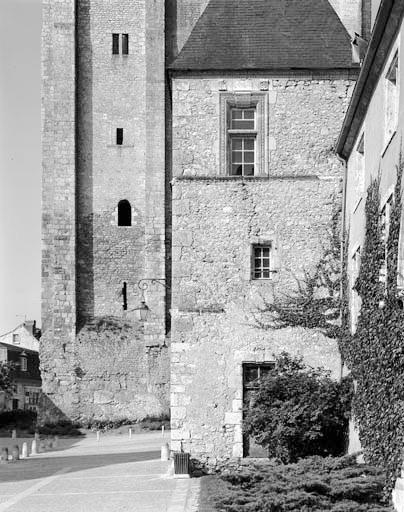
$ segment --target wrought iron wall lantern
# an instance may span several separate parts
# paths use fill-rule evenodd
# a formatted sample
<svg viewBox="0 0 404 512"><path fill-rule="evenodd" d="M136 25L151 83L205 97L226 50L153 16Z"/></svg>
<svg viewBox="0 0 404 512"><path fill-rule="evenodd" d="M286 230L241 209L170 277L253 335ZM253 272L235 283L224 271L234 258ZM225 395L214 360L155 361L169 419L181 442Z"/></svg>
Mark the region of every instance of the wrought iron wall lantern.
<svg viewBox="0 0 404 512"><path fill-rule="evenodd" d="M149 284L158 284L164 287L165 289L170 290L170 289L165 283L165 279L161 278L146 278L138 281L137 285L141 292L141 298L140 305L137 307L130 310L133 311L139 311L140 321L144 322L147 320L150 309L147 304L145 300L145 291L149 288Z"/></svg>

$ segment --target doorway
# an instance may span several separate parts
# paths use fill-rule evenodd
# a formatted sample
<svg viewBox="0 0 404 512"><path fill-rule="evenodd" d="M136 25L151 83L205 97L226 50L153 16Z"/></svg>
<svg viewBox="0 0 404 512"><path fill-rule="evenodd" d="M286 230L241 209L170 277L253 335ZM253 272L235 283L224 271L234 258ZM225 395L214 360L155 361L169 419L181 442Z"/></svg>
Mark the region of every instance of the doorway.
<svg viewBox="0 0 404 512"><path fill-rule="evenodd" d="M265 377L275 366L275 362L267 362L259 363L256 362L252 363L243 363L243 420L244 418L245 412L251 405L254 393L258 387L263 377ZM262 458L268 457L268 451L264 448L256 443L254 439L247 434L243 434L243 457Z"/></svg>

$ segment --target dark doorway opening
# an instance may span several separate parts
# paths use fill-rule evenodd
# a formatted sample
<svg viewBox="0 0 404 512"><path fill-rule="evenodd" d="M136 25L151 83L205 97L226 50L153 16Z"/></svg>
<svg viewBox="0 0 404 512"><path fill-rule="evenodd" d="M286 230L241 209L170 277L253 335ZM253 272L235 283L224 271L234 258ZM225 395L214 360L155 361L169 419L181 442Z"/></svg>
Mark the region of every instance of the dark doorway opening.
<svg viewBox="0 0 404 512"><path fill-rule="evenodd" d="M275 368L275 362L264 362L262 363L252 362L250 363L243 363L243 409L244 411L250 407L252 403L254 393L258 387L261 381L269 372ZM256 443L254 439L244 432L243 439L243 457L264 458L268 457L268 451L264 448Z"/></svg>

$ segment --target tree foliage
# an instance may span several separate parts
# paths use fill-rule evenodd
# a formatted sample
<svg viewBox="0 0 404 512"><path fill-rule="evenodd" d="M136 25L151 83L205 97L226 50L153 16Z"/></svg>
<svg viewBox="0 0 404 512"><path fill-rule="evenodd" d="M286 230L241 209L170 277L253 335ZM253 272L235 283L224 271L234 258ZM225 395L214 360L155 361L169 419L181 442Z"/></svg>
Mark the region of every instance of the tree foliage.
<svg viewBox="0 0 404 512"><path fill-rule="evenodd" d="M15 365L14 367L13 363L6 362L0 364L0 391L5 392L7 396L11 393L13 385L13 374L15 370Z"/></svg>
<svg viewBox="0 0 404 512"><path fill-rule="evenodd" d="M299 458L311 455L339 455L344 452L352 386L346 381L339 383L331 379L328 372L322 369L315 369L305 365L300 358L293 358L284 352L278 357L276 366L258 385L250 405L246 410L245 428L247 433L255 438L257 443L268 448L269 456L287 462L295 461Z"/></svg>
<svg viewBox="0 0 404 512"><path fill-rule="evenodd" d="M387 267L386 284L380 278L385 262L385 249L382 239L380 208L379 179L374 179L368 187L365 209L366 218L365 235L358 278L354 286L361 299L361 306L355 333L350 336L348 326L349 314L343 315L346 335L341 341L341 348L345 359L357 384L356 392L353 400L353 411L357 421L360 439L367 459L372 463L387 468L388 488L392 487L401 465L404 436L404 316L397 289L398 252L401 212L401 180L403 165L402 161L397 169L397 178L390 219L390 226L387 242ZM346 278L343 283L346 288L348 283ZM349 293L345 287L345 297Z"/></svg>

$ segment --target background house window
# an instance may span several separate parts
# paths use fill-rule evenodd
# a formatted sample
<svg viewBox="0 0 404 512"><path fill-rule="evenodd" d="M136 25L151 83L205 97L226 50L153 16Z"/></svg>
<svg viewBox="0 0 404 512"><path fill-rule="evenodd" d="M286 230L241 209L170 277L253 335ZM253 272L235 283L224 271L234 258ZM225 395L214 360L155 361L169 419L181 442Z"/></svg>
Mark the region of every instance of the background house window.
<svg viewBox="0 0 404 512"><path fill-rule="evenodd" d="M253 245L252 252L252 279L267 279L271 278L271 245Z"/></svg>
<svg viewBox="0 0 404 512"><path fill-rule="evenodd" d="M20 367L21 371L27 372L27 359L26 355L22 355L20 358Z"/></svg>
<svg viewBox="0 0 404 512"><path fill-rule="evenodd" d="M12 336L12 340L13 344L20 344L20 334L16 333L15 332Z"/></svg>
<svg viewBox="0 0 404 512"><path fill-rule="evenodd" d="M255 167L256 157L256 112L255 108L231 108L229 133L230 150L230 174L236 176L253 176Z"/></svg>
<svg viewBox="0 0 404 512"><path fill-rule="evenodd" d="M118 204L118 226L131 226L132 215L130 202L126 200L121 200Z"/></svg>
<svg viewBox="0 0 404 512"><path fill-rule="evenodd" d="M398 101L399 97L398 88L398 53L396 53L391 63L386 75L385 98L385 130L386 142L388 142L395 131L396 131L398 119Z"/></svg>

